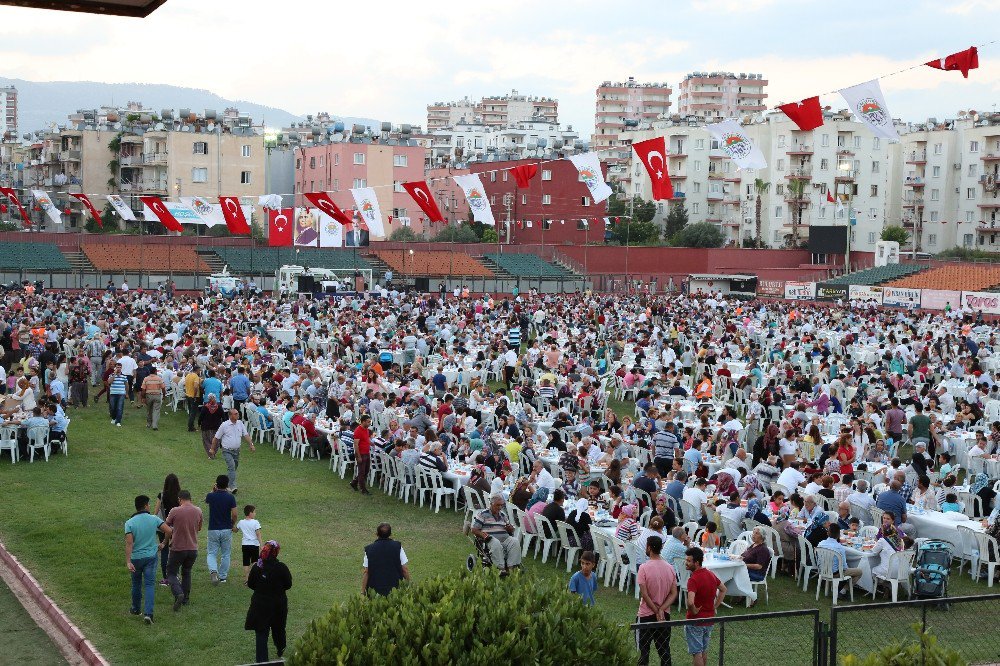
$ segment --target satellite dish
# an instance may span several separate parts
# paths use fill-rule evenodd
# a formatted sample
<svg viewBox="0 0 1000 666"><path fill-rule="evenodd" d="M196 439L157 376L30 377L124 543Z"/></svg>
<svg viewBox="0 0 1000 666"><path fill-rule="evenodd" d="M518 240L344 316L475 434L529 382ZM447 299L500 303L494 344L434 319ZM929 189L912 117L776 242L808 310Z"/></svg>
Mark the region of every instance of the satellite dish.
<svg viewBox="0 0 1000 666"><path fill-rule="evenodd" d="M155 125L154 129L158 131L163 131L165 128L164 124L161 122Z"/></svg>
<svg viewBox="0 0 1000 666"><path fill-rule="evenodd" d="M121 130L122 128L122 124L119 122L117 122L113 124L112 127L114 130Z"/></svg>
<svg viewBox="0 0 1000 666"><path fill-rule="evenodd" d="M213 132L216 126L215 123L211 122L207 124L207 128L206 128L208 132Z"/></svg>
<svg viewBox="0 0 1000 666"><path fill-rule="evenodd" d="M331 140L333 143L341 143L343 140L343 135L339 133L336 133L332 135Z"/></svg>

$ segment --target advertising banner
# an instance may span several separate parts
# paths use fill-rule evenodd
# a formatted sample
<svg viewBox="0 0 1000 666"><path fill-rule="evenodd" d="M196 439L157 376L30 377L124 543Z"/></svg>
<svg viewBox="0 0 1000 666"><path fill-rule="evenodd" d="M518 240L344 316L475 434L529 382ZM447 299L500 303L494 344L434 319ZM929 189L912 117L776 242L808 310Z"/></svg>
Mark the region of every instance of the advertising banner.
<svg viewBox="0 0 1000 666"><path fill-rule="evenodd" d="M962 307L976 313L981 311L984 314L996 315L1000 313L1000 293L986 292L968 292L962 291L961 298Z"/></svg>
<svg viewBox="0 0 1000 666"><path fill-rule="evenodd" d="M895 287L883 287L883 305L901 307L920 306L921 300L921 290Z"/></svg>
<svg viewBox="0 0 1000 666"><path fill-rule="evenodd" d="M922 309L943 310L949 305L953 310L960 308L961 298L961 293L957 291L945 290L921 289L920 305Z"/></svg>
<svg viewBox="0 0 1000 666"><path fill-rule="evenodd" d="M773 297L780 298L784 297L784 290L785 282L781 280L758 280L757 289L758 296L767 297Z"/></svg>
<svg viewBox="0 0 1000 666"><path fill-rule="evenodd" d="M837 301L838 299L847 300L849 292L847 285L821 283L816 284L816 299L823 301Z"/></svg>
<svg viewBox="0 0 1000 666"><path fill-rule="evenodd" d="M849 290L850 300L856 300L865 303L873 301L878 304L882 304L882 288L864 285L850 285Z"/></svg>
<svg viewBox="0 0 1000 666"><path fill-rule="evenodd" d="M816 295L816 283L812 282L795 282L789 281L785 283L784 292L785 290L784 298L792 300L814 300Z"/></svg>

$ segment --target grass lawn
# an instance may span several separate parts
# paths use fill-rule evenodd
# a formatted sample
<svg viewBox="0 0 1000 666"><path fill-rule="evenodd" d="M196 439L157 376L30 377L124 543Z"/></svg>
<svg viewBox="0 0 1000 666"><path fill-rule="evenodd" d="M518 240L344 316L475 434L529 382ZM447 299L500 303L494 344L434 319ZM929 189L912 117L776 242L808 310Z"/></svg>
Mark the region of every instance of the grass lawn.
<svg viewBox="0 0 1000 666"><path fill-rule="evenodd" d="M46 634L31 618L11 591L0 580L0 625L3 635L3 654L2 661L13 664L42 665L66 664L59 651Z"/></svg>
<svg viewBox="0 0 1000 666"><path fill-rule="evenodd" d="M253 634L242 629L250 594L240 583L239 540L234 538L232 582L212 588L205 563L204 535L194 575L191 604L175 614L170 609L171 596L167 588L156 586L155 626L147 627L128 614L129 580L124 561L122 525L131 514L134 495L142 493L155 497L167 472L175 472L199 504L225 466L222 460L207 461L199 437L186 431L186 416L165 414L158 432L146 431L141 411L128 407L123 429L111 427L104 404L84 410L72 410L70 457L58 455L49 462L0 462L0 485L5 491L0 507L0 538L31 570L49 594L113 663L244 663L253 659ZM461 570L472 545L461 532L461 515L449 509L437 514L380 494L367 498L355 493L323 463L291 461L267 445L251 453L244 447L237 502L256 504L265 539L276 538L282 543L281 556L293 573L288 633L292 644L312 619L359 590L362 547L373 540L375 525L388 520L407 551L415 579ZM806 663L811 647L811 626L786 622L740 640L731 628L726 644L752 658L770 641L792 626L802 638L781 639L789 664ZM792 579L780 577L771 584L770 605L758 604L754 611L829 607L829 601L797 590ZM600 588L597 609L622 624L634 619L637 603L631 594ZM527 561L527 575L555 576L568 581L564 567ZM967 576L952 575L952 595L986 592L986 585L974 585ZM683 642L678 635L673 641L676 657L682 656ZM746 612L738 605L730 613Z"/></svg>

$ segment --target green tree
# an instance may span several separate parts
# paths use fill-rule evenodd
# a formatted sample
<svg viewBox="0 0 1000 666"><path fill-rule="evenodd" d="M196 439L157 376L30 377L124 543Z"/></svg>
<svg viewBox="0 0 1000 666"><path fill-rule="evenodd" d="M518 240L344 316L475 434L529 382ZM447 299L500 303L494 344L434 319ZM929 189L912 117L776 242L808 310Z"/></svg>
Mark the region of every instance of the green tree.
<svg viewBox="0 0 1000 666"><path fill-rule="evenodd" d="M802 213L804 207L808 201L806 192L807 182L801 179L791 179L787 185L787 196L791 203L792 224L791 239L790 247L798 247L800 242L799 231L801 225Z"/></svg>
<svg viewBox="0 0 1000 666"><path fill-rule="evenodd" d="M486 243L499 243L498 236L496 229L491 228L487 228L483 230L481 242Z"/></svg>
<svg viewBox="0 0 1000 666"><path fill-rule="evenodd" d="M430 241L434 242L477 243L480 239L475 232L469 225L464 224L457 226L447 226L435 235Z"/></svg>
<svg viewBox="0 0 1000 666"><path fill-rule="evenodd" d="M893 225L889 225L884 228L881 233L881 240L884 241L897 242L901 247L905 247L910 242L910 235L908 231L901 226Z"/></svg>
<svg viewBox="0 0 1000 666"><path fill-rule="evenodd" d="M725 237L722 231L714 224L707 222L701 222L687 226L678 233L672 242L675 246L683 247L714 248L721 247L725 241Z"/></svg>
<svg viewBox="0 0 1000 666"><path fill-rule="evenodd" d="M635 663L635 645L627 629L594 608L587 607L554 576L535 577L520 571L502 579L495 569L470 573L439 575L419 583L401 587L386 597L373 595L369 598L356 595L333 607L327 614L314 620L286 657L288 666L317 666L321 664L342 664L346 666L379 663L404 664L514 664L599 662L614 666Z"/></svg>
<svg viewBox="0 0 1000 666"><path fill-rule="evenodd" d="M618 244L632 246L652 244L656 242L660 239L660 229L656 224L650 221L635 221L631 222L626 218L622 218L619 222L614 224L611 234L612 237Z"/></svg>
<svg viewBox="0 0 1000 666"><path fill-rule="evenodd" d="M109 202L101 212L101 220L102 226L98 226L96 220L87 213L84 229L90 233L103 233L107 234L119 232L119 219L115 213L113 208Z"/></svg>
<svg viewBox="0 0 1000 666"><path fill-rule="evenodd" d="M681 200L671 204L669 212L665 221L665 225L663 233L664 237L668 239L673 237L683 229L688 224L689 218L688 213Z"/></svg>
<svg viewBox="0 0 1000 666"><path fill-rule="evenodd" d="M756 194L755 213L755 239L758 245L763 245L762 228L762 217L763 195L770 189L770 183L757 177L754 182L754 190Z"/></svg>
<svg viewBox="0 0 1000 666"><path fill-rule="evenodd" d="M393 230L389 237L389 241L400 242L415 242L419 240L418 235L408 226L401 226Z"/></svg>

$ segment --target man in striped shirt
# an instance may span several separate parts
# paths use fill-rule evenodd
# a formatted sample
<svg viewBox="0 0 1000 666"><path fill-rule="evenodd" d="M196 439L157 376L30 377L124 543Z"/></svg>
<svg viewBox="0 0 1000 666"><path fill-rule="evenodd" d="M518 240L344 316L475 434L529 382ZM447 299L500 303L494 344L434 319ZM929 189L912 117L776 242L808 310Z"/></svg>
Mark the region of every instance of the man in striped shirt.
<svg viewBox="0 0 1000 666"><path fill-rule="evenodd" d="M507 331L508 343L509 349L515 350L519 350L521 341L521 330L519 325L514 321Z"/></svg>
<svg viewBox="0 0 1000 666"><path fill-rule="evenodd" d="M126 398L128 390L128 378L122 371L122 364L119 362L115 364L113 372L109 380L109 412L113 425L120 427Z"/></svg>
<svg viewBox="0 0 1000 666"><path fill-rule="evenodd" d="M140 394L141 400L145 403L147 410L147 423L146 427L154 430L158 430L158 423L160 416L165 385L162 379L159 375L156 367L151 362L148 367L149 369L147 376L144 378L140 387Z"/></svg>

